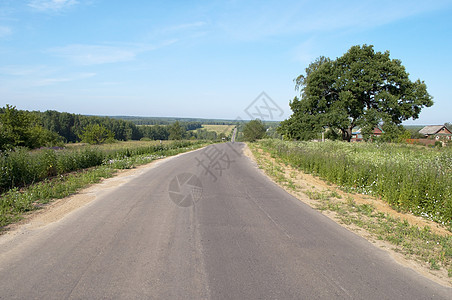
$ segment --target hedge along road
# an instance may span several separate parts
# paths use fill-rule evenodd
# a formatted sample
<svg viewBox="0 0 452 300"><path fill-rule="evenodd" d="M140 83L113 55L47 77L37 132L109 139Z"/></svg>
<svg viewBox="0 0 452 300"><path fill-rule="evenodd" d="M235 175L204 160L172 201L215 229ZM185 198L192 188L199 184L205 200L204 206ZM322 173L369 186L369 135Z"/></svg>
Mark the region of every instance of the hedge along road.
<svg viewBox="0 0 452 300"><path fill-rule="evenodd" d="M45 226L29 230L15 238L0 238L0 298L42 299L103 298L195 299L320 299L343 298L368 299L451 299L452 289L437 284L398 264L384 251L377 248L362 238L348 231L285 192L260 172L251 160L242 154L243 143L223 143L209 146L162 162L57 221Z"/></svg>

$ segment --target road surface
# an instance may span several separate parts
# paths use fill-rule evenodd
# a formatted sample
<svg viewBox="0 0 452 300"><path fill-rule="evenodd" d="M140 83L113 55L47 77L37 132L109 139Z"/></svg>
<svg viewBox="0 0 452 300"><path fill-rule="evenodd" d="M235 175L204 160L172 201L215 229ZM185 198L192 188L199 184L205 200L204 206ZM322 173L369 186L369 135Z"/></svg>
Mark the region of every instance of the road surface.
<svg viewBox="0 0 452 300"><path fill-rule="evenodd" d="M0 241L0 299L287 299L452 299L452 289L441 286L394 262L387 253L358 236L348 231L293 197L266 178L248 158L240 154L243 143L225 143L208 147L170 159L66 216L59 221L40 228L29 230L14 239Z"/></svg>

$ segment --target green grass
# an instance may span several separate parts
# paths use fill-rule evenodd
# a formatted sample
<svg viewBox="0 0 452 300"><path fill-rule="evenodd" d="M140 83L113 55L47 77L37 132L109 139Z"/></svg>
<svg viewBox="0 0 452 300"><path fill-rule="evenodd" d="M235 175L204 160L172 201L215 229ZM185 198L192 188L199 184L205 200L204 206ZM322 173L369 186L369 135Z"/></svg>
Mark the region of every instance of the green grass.
<svg viewBox="0 0 452 300"><path fill-rule="evenodd" d="M111 144L96 146L85 145L77 146L73 146L63 150L57 150L47 149L35 151L29 151L23 148L19 148L14 151L9 151L0 153L0 193L15 187L22 187L55 176L100 165L107 161L122 159L139 155L153 154L157 155L161 153L175 149L190 147L195 144L201 144L204 142L198 141L176 141L171 143L145 142L120 142Z"/></svg>
<svg viewBox="0 0 452 300"><path fill-rule="evenodd" d="M68 196L89 185L97 182L104 178L110 178L114 173L116 169L106 166L102 166L80 172L43 181L32 185L25 189L19 190L18 188L14 188L1 195L0 208L0 228L15 222L21 219L23 214L39 208L44 204L48 203L53 199L59 199Z"/></svg>
<svg viewBox="0 0 452 300"><path fill-rule="evenodd" d="M321 143L309 142L285 142L277 140L265 140L259 142L259 146L272 155L279 158L284 162L307 173L317 175L329 182L335 183L347 191L354 192L380 197L385 201L398 210L412 213L426 218L447 226L452 229L452 148L433 149L387 144L330 142Z"/></svg>
<svg viewBox="0 0 452 300"><path fill-rule="evenodd" d="M337 213L340 220L347 224L353 224L363 228L379 239L389 242L397 247L396 250L401 253L426 263L434 270L445 269L450 273L452 266L452 235L445 236L433 233L428 226L424 227L420 227L411 225L406 221L402 221L387 214L376 211L374 207L368 204L363 204L359 205L352 201L347 203L339 202L335 202L334 205L328 205L328 209Z"/></svg>
<svg viewBox="0 0 452 300"><path fill-rule="evenodd" d="M213 131L217 133L218 134L223 133L227 136L230 134L235 126L236 125L202 125L202 129L203 128L209 131Z"/></svg>
<svg viewBox="0 0 452 300"><path fill-rule="evenodd" d="M48 154L52 160L58 155L60 155L56 161L45 161L48 169L59 163L64 164L68 164L73 161L69 159L73 157L78 158L79 153L87 153L90 151L95 151L96 155L102 155L102 160L94 166L87 165L87 168L79 169L75 172L67 172L44 178L38 182L22 187L13 187L0 195L0 228L17 221L26 213L39 208L53 199L57 199L65 197L74 193L90 184L98 182L102 179L110 177L119 169L129 169L139 165L145 164L157 159L199 148L206 145L206 143L194 142L196 143L175 142L177 143L168 143L161 148L137 143L134 148L130 147L130 143L126 143L127 147L122 147L116 144L116 148L107 148L107 150L101 150L102 148L93 148L89 147L75 152L70 151L64 154L58 154L46 151L44 157L46 159ZM27 167L33 168L33 163L32 159L36 158L37 152L31 153L22 149L18 154L23 164L23 170L27 171ZM17 161L14 166L17 166Z"/></svg>

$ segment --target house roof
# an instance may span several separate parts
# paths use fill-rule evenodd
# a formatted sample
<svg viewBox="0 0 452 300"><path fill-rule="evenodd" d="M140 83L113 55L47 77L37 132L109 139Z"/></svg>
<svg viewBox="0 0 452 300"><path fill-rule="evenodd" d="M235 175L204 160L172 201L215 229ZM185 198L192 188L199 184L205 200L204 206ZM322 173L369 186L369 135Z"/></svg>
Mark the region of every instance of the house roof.
<svg viewBox="0 0 452 300"><path fill-rule="evenodd" d="M361 128L356 128L352 131L352 135L354 135L361 134L362 130ZM380 130L382 134L383 133L385 132L379 127L375 127L372 131L372 133L381 133L379 132Z"/></svg>
<svg viewBox="0 0 452 300"><path fill-rule="evenodd" d="M419 133L426 135L430 135L438 133L441 130L446 126L443 125L428 125L430 126L426 126L419 131Z"/></svg>

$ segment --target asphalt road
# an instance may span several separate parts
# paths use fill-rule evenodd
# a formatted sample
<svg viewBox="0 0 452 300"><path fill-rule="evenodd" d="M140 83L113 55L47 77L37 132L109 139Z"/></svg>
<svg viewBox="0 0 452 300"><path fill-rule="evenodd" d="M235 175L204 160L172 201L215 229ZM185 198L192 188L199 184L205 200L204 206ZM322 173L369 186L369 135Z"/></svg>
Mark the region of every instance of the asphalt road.
<svg viewBox="0 0 452 300"><path fill-rule="evenodd" d="M441 286L394 262L387 253L338 225L285 192L264 176L248 158L239 154L243 145L230 143L212 146L171 159L147 171L142 175L75 211L59 221L27 233L25 237L0 245L0 299L260 299L452 299L452 289Z"/></svg>

